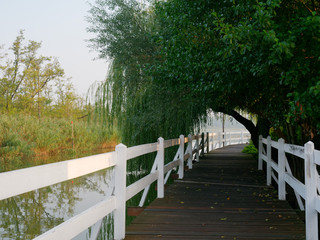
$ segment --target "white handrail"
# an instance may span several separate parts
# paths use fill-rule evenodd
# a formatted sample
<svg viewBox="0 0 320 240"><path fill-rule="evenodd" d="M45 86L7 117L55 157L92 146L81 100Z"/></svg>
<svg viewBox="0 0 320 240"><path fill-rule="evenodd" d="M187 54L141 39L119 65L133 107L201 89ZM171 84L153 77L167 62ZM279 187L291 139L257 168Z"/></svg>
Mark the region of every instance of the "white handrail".
<svg viewBox="0 0 320 240"><path fill-rule="evenodd" d="M2 173L0 175L0 200L4 199L54 184L89 174L106 168L115 167L115 185L114 194L108 198L35 238L38 240L49 239L69 239L76 236L80 233L98 222L103 218L114 211L114 239L123 239L125 236L125 215L126 201L144 189L144 192L140 204L142 207L151 184L157 180L158 198L164 198L164 185L173 169L178 168L178 175L181 180L184 175L184 169L186 164L191 170L193 157L198 161L200 153L203 154L222 146L222 142L227 143L227 139L221 139L222 135L229 135L228 144L246 142L250 139L251 134L240 132L238 133L210 133L185 137L181 134L180 138L167 140L159 138L157 143L153 143L136 146L128 148L122 144L117 145L115 152L107 153L66 161L18 170ZM157 154L151 172L146 176L127 187L126 182L127 171L126 168L128 160L152 152L157 152ZM174 146L179 146L174 159L170 162L164 165L164 156L165 149ZM163 176L167 173L166 177Z"/></svg>
<svg viewBox="0 0 320 240"><path fill-rule="evenodd" d="M115 161L114 152L110 152L77 159L48 164L40 166L33 167L17 170L6 172L0 174L0 200L1 200L24 193L65 181L79 177L104 169L115 166L116 162Z"/></svg>
<svg viewBox="0 0 320 240"><path fill-rule="evenodd" d="M290 185L294 190L300 209L305 210L306 228L306 239L309 240L318 239L318 213L320 213L320 198L319 191L320 187L319 185L320 181L318 172L317 171L317 165L320 165L320 151L314 149L314 145L313 142L309 142L302 146L290 144L285 144L283 139L279 139L278 142L274 141L271 141L271 137L265 138L259 135L259 152L258 167L261 171L263 166L263 161L265 161L267 166L267 184L271 184L271 177L275 179L278 185L279 200L286 200L286 184ZM286 155L286 153L300 158L304 160L305 183L303 183L293 176ZM278 163L274 162L271 156L272 148L277 149L278 153ZM274 171L278 173L278 177L276 180ZM305 199L305 207L303 204L301 197ZM264 145L266 145L267 151L265 151Z"/></svg>

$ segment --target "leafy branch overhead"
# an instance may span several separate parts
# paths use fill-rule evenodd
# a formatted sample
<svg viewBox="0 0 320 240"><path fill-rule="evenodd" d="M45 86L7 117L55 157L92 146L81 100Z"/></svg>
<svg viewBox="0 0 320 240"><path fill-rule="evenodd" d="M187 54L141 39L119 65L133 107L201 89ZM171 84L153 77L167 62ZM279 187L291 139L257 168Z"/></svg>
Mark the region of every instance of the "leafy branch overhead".
<svg viewBox="0 0 320 240"><path fill-rule="evenodd" d="M156 132L163 136L190 131L201 116L205 116L208 109L224 112L233 115L249 129L256 144L258 133L268 133L270 129L278 135L293 143L302 143L310 139L320 145L320 93L320 64L320 28L319 3L315 1L282 1L278 0L240 1L211 1L207 0L191 1L180 0L150 1L144 5L139 1L111 0L97 0L92 7L90 14L90 31L96 34L91 41L94 49L100 52L100 56L110 58L113 63L106 82L113 93L108 96L113 99L106 113L114 111L128 131L149 134ZM243 110L258 116L257 126L237 113ZM131 141L144 141L135 138Z"/></svg>

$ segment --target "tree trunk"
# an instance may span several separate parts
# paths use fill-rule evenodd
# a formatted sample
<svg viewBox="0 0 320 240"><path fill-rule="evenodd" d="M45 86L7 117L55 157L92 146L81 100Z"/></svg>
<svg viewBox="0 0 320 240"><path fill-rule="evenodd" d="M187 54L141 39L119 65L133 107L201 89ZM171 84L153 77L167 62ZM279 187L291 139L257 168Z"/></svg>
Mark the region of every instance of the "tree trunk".
<svg viewBox="0 0 320 240"><path fill-rule="evenodd" d="M231 116L244 126L250 133L251 135L251 139L256 148L257 147L258 147L259 136L258 129L251 120L248 119L244 117L234 110L230 110L232 111L228 111L225 113Z"/></svg>
<svg viewBox="0 0 320 240"><path fill-rule="evenodd" d="M234 110L219 109L219 111L229 115L231 116L240 123L249 131L251 135L251 139L255 147L258 148L259 142L259 136L260 134L264 134L264 136L267 136L269 132L270 126L269 120L268 122L267 120L260 118L258 118L258 122L256 126L254 124L252 121L244 117Z"/></svg>

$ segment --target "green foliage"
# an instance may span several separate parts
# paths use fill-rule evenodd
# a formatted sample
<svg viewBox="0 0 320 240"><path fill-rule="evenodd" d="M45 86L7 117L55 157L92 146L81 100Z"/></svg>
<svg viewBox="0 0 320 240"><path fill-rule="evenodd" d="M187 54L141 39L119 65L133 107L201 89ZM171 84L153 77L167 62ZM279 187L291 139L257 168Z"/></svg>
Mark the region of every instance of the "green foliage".
<svg viewBox="0 0 320 240"><path fill-rule="evenodd" d="M38 53L41 47L41 42L32 41L24 42L24 32L21 30L16 39L8 50L12 54L4 54L0 56L0 112L5 114L21 112L36 115L40 118L41 115L68 116L79 113L81 99L76 96L72 85L69 80L64 76L64 71L56 58L43 56Z"/></svg>
<svg viewBox="0 0 320 240"><path fill-rule="evenodd" d="M180 0L154 1L146 6L141 6L138 1L114 0L97 0L92 7L89 30L97 35L91 40L93 49L98 51L103 58L111 58L112 63L106 82L97 87L95 98L95 117L107 121L116 121L120 129L124 143L130 145L155 141L158 136L168 138L193 131L195 125L210 109L227 113L234 110L249 112L257 116L258 122L256 128L260 131L268 132L271 126L275 133L292 143L301 144L310 139L320 144L319 124L320 120L319 96L320 55L319 6L312 1L271 1L267 0L231 1L212 1L206 0L190 1Z"/></svg>
<svg viewBox="0 0 320 240"><path fill-rule="evenodd" d="M128 146L157 141L159 135L166 139L178 137L182 133L187 134L191 131L194 122L192 110L197 108L186 103L192 99L182 97L187 96L191 91L177 94L150 74L158 61L157 50L152 33L155 29L153 10L141 5L139 1L110 0L104 1L98 0L92 8L90 20L91 24L90 31L97 34L96 38L92 39L92 47L99 52L101 57L108 57L111 63L106 81L93 87L88 98L90 105L94 108L90 119L95 122L118 127L121 141ZM128 161L128 171L133 173L128 175L127 182L131 183L142 177L151 170L155 158L154 154ZM129 201L128 205L138 205L139 196ZM172 160L175 154L170 151L166 153L166 158ZM155 196L155 191L152 187L148 196Z"/></svg>
<svg viewBox="0 0 320 240"><path fill-rule="evenodd" d="M158 81L167 81L166 86L172 85L179 85L177 93L188 86L192 86L193 91L198 91L199 96L203 95L212 96L207 102L207 107L214 109L239 109L246 110L268 120L286 139L295 137L288 131L281 132L281 128L286 129L288 124L302 128L302 135L293 140L301 139L305 141L319 135L318 127L320 114L318 107L319 100L317 95L319 70L319 48L320 26L317 8L312 1L299 2L291 1L196 1L171 0L157 2L155 9L159 28L155 36L163 60L157 67L155 74L162 71ZM181 81L175 84L176 79Z"/></svg>
<svg viewBox="0 0 320 240"><path fill-rule="evenodd" d="M251 140L250 143L250 144L244 147L244 150L243 148L242 153L245 153L250 154L256 159L258 159L258 150L253 144Z"/></svg>
<svg viewBox="0 0 320 240"><path fill-rule="evenodd" d="M6 171L46 163L46 157L59 153L65 153L67 158L70 157L70 153L80 153L89 152L100 147L104 144L113 142L117 142L117 138L115 129L103 130L101 124L89 124L85 121L81 120L73 122L74 134L72 139L72 128L70 119L57 119L44 117L39 121L37 117L21 115L11 115L7 116L3 115L0 118L0 130L2 134L0 137L0 171ZM36 156L41 156L43 160L37 160Z"/></svg>
<svg viewBox="0 0 320 240"><path fill-rule="evenodd" d="M108 76L105 82L93 89L92 95L95 106L94 118L98 118L102 121L111 122L116 121L121 131L122 140L125 144L130 145L156 141L159 136L166 138L177 137L182 133L186 134L193 131L193 126L200 116L206 114L206 107L194 98L191 86L184 89L179 87L179 80L175 84L167 85L172 78L160 78L162 73L158 67L162 59L158 51L158 46L154 34L159 30L155 22L155 16L152 8L142 5L136 1L112 0L104 1L98 0L92 8L90 20L91 26L89 30L98 35L91 42L93 48L99 51L101 57L110 57L112 62ZM195 100L198 104L188 104ZM157 74L153 73L158 70Z"/></svg>

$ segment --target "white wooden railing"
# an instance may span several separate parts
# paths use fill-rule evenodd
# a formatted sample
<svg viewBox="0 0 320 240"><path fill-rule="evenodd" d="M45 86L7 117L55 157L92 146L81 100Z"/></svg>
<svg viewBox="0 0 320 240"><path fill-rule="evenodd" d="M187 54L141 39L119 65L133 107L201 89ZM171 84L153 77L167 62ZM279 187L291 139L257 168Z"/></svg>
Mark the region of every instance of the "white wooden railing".
<svg viewBox="0 0 320 240"><path fill-rule="evenodd" d="M297 201L301 210L305 210L306 228L306 240L318 240L318 213L320 213L320 180L316 165L320 165L320 151L314 149L314 144L310 141L303 146L294 145L285 143L283 139L279 139L278 141L272 141L269 135L266 139L261 136L259 138L259 155L258 168L262 170L264 160L266 163L267 185L271 185L272 177L278 185L278 197L281 201L286 199L286 183L293 188ZM287 159L286 154L290 154L300 158L304 161L304 172L305 178L303 183L293 176L290 166ZM278 153L278 160L276 163L272 158L272 153L271 155L272 148L277 149ZM304 205L301 196L305 201ZM277 177L275 174L276 171Z"/></svg>
<svg viewBox="0 0 320 240"><path fill-rule="evenodd" d="M34 239L40 240L49 239L55 240L70 239L92 226L91 239L96 239L104 217L113 212L114 220L114 239L123 239L125 236L125 217L126 201L128 200L143 190L142 198L139 205L143 207L150 185L157 180L157 198L164 198L164 185L167 181L172 170L178 167L178 175L181 180L184 175L184 167L185 163L191 170L193 157L196 161L199 161L199 156L216 148L220 148L224 145L244 143L250 139L250 134L246 132L238 132L236 133L209 133L185 137L182 135L177 139L164 140L161 136L156 143L146 144L127 148L124 144L117 145L114 152L105 153L87 157L34 167L2 173L0 175L0 200L4 199L75 178L83 176L104 169L114 167L115 181L115 187L113 195L39 236ZM151 152L157 152L153 166L149 174L128 186L126 185L127 165L127 161ZM164 164L165 154L165 149L169 148L175 146L179 146L176 154L174 158L171 162Z"/></svg>

